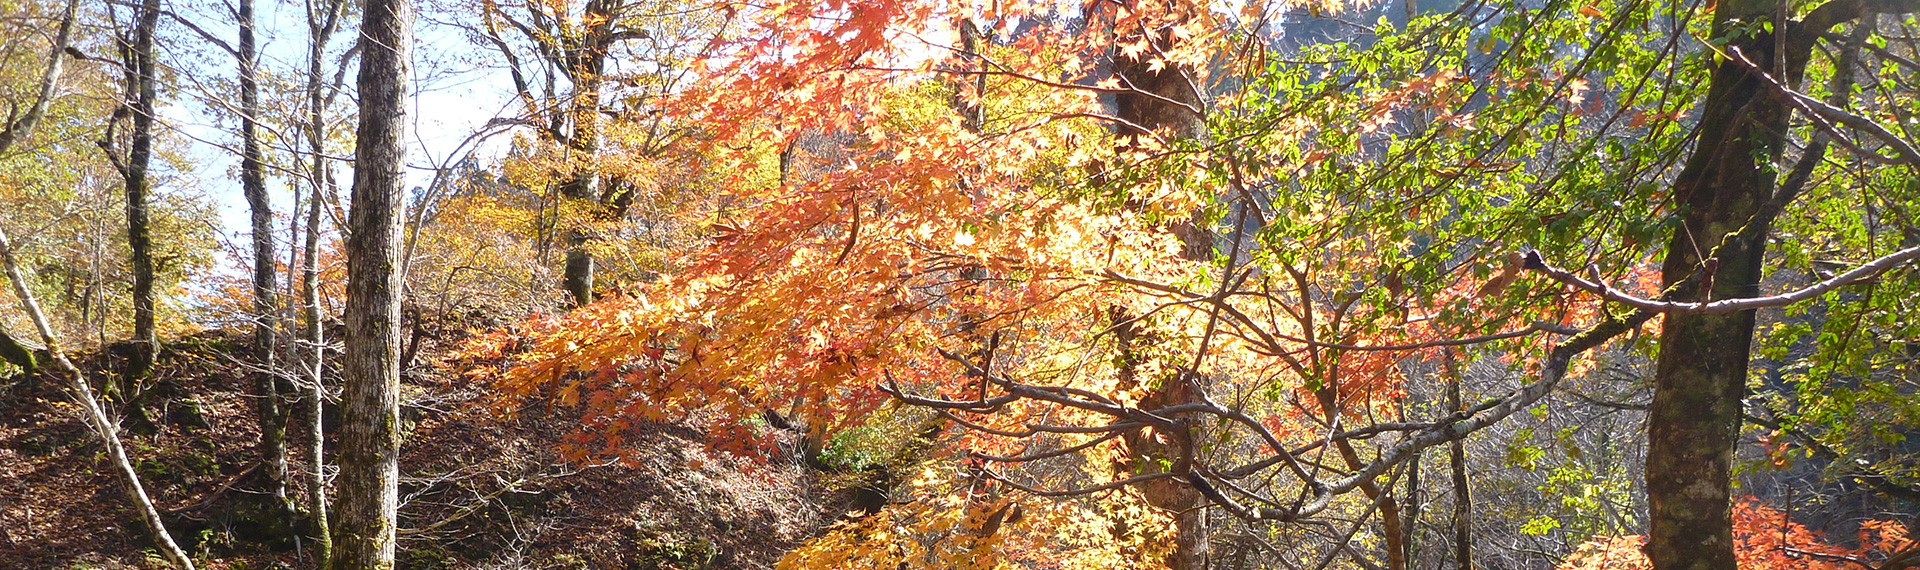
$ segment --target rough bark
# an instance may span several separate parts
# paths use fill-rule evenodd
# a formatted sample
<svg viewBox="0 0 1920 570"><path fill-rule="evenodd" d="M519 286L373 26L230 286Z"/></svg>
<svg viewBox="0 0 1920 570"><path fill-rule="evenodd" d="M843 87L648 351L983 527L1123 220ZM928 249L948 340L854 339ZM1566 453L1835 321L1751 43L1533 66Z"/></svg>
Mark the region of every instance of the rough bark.
<svg viewBox="0 0 1920 570"><path fill-rule="evenodd" d="M131 121L130 146L124 170L124 186L128 240L132 273L132 303L134 311L133 354L126 371L127 386L133 391L150 376L158 344L155 322L155 302L154 295L155 269L148 205L151 186L149 172L152 154L153 111L156 103L154 36L160 9L158 0L143 0L135 16L136 22L131 41L123 41L123 62L127 78L126 105ZM129 414L139 415L140 411L136 404L130 404ZM139 398L135 396L128 400L136 403Z"/></svg>
<svg viewBox="0 0 1920 570"><path fill-rule="evenodd" d="M1791 189L1776 193L1776 165L1784 147L1791 109L1774 84L1798 85L1817 36L1834 26L1882 12L1911 12L1920 6L1910 1L1833 0L1814 8L1803 21L1782 23L1783 38L1756 30L1731 38L1725 49L1731 57L1718 58L1704 103L1697 145L1674 185L1673 198L1683 223L1670 240L1662 272L1666 284L1679 283L1697 270L1711 278L1688 301L1757 297L1771 222L1794 197ZM1668 313L1663 329L1649 418L1649 444L1646 471L1651 523L1646 553L1657 570L1735 570L1730 513L1731 464L1736 449L1755 318L1753 309L1725 314ZM1718 3L1714 15L1714 35L1723 38L1746 22L1775 20L1780 4L1766 0L1741 0ZM1844 107L1850 79L1836 78L1836 104Z"/></svg>
<svg viewBox="0 0 1920 570"><path fill-rule="evenodd" d="M251 214L253 321L252 354L259 369L254 372L255 401L260 431L256 449L263 467L267 497L284 520L290 523L294 510L287 493L288 462L284 400L276 373L277 363L276 338L279 322L271 206L267 192L261 142L258 135L259 91L255 33L254 0L239 0L237 13L239 36L237 46L238 73L240 92L241 186Z"/></svg>
<svg viewBox="0 0 1920 570"><path fill-rule="evenodd" d="M1196 111L1201 108L1200 95L1192 78L1193 71L1182 66L1155 67L1143 59L1129 59L1117 53L1112 58L1113 72L1131 92L1116 94L1116 117L1124 121L1116 127L1125 151L1145 145L1140 139L1162 136L1174 139L1202 137L1205 133L1204 123ZM1205 498L1200 492L1176 479L1159 479L1141 485L1141 493L1149 504L1175 514L1174 550L1166 565L1173 570L1200 570L1207 567L1211 548ZM1115 330L1122 356L1122 385L1159 385L1142 398L1141 407L1178 404L1190 397L1188 382L1173 378L1136 378L1135 370L1140 362L1134 347L1140 342L1134 316L1115 314ZM1191 433L1154 434L1147 430L1135 430L1124 437L1136 465L1166 465L1181 473L1187 468L1193 451ZM1176 223L1173 228L1184 244L1183 256L1196 260L1213 259L1212 234L1191 219ZM1160 29L1161 49L1170 48L1171 35Z"/></svg>
<svg viewBox="0 0 1920 570"><path fill-rule="evenodd" d="M590 231L581 227L573 227L567 234L567 255L564 273L564 287L570 296L574 306L583 306L593 301L596 267L592 255L586 248L591 238ZM569 141L569 151L579 157L591 157L597 148L598 98L598 71L594 71L596 78L575 84L588 92L576 95L573 127ZM563 199L584 203L596 210L599 203L599 178L595 168L579 168L561 185ZM582 101L589 97L595 102L591 105Z"/></svg>
<svg viewBox="0 0 1920 570"><path fill-rule="evenodd" d="M568 49L562 65L566 76L573 86L570 103L567 107L569 130L566 142L571 158L577 161L588 161L597 154L600 139L601 89L607 51L611 42L611 29L617 0L589 0L580 21L589 27L581 41ZM563 283L575 306L586 305L594 300L595 261L586 247L592 236L585 228L576 227L568 232L567 240L568 249ZM595 217L604 215L598 166L576 166L561 187L563 199L588 204Z"/></svg>
<svg viewBox="0 0 1920 570"><path fill-rule="evenodd" d="M343 412L338 455L340 470L330 565L331 570L389 570L394 566L400 426L399 409L402 278L400 267L407 95L411 80L412 0L369 0L365 5L361 36L361 65L357 81L360 107L346 251L348 270L345 352L343 362Z"/></svg>
<svg viewBox="0 0 1920 570"><path fill-rule="evenodd" d="M1194 71L1184 66L1175 65L1155 66L1146 55L1136 61L1114 53L1114 73L1130 91L1116 94L1116 116L1124 121L1116 127L1119 135L1136 139L1121 141L1129 148L1140 148L1146 144L1139 139L1151 139L1155 133L1170 140L1201 138L1206 136L1206 124L1199 113L1203 106L1199 84ZM1213 233L1201 224L1196 214L1188 219L1174 223L1172 229L1183 242L1182 256L1196 260L1211 260L1214 253ZM1162 29L1156 42L1163 51L1172 47L1170 30Z"/></svg>
<svg viewBox="0 0 1920 570"><path fill-rule="evenodd" d="M1755 314L1745 311L1729 314L1667 314L1663 328L1650 408L1646 476L1650 507L1650 533L1646 552L1656 570L1736 570L1731 529L1730 468L1736 445ZM1765 249L1765 228L1758 229L1758 239L1722 239L1740 231L1771 197L1775 175L1771 165L1781 152L1789 111L1780 99L1772 96L1764 80L1733 58L1722 58L1714 70L1704 104L1697 145L1674 185L1673 196L1683 222L1669 243L1663 269L1665 284L1678 284L1701 267L1712 280L1698 292L1716 300L1757 295ZM1720 2L1714 15L1716 37L1725 36L1730 23L1772 18L1777 4L1768 0L1733 0ZM1775 42L1770 33L1736 37L1729 45L1762 69L1775 69Z"/></svg>
<svg viewBox="0 0 1920 570"><path fill-rule="evenodd" d="M156 548L171 565L182 570L192 570L194 566L191 560L173 539L152 500L146 491L119 437L117 424L106 415L85 376L66 356L57 337L35 297L27 286L28 281L15 256L12 245L4 229L0 227L0 262L16 296L36 328L51 358L69 379L68 389L72 398L81 407L89 428L100 437L122 485L154 539Z"/></svg>
<svg viewBox="0 0 1920 570"><path fill-rule="evenodd" d="M1172 570L1200 570L1206 568L1211 548L1205 496L1178 478L1163 478L1140 484L1139 491L1149 504L1174 515L1174 549L1165 563ZM1139 408L1150 409L1187 402L1191 397L1189 383L1177 378L1140 378L1137 370L1146 362L1137 348L1154 344L1153 339L1144 337L1134 317L1114 308L1112 315L1116 340L1120 353L1119 382L1129 388L1158 383L1142 397ZM1123 438L1129 452L1129 463L1136 471L1147 472L1162 470L1184 473L1190 469L1193 446L1191 427L1183 424L1187 429L1163 433L1144 428L1124 433Z"/></svg>

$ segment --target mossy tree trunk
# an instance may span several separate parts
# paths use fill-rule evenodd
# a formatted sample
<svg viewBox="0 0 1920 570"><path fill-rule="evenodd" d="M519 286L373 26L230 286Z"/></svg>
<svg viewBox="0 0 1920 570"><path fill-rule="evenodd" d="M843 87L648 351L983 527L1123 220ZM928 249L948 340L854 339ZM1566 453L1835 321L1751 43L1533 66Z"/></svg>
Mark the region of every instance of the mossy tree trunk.
<svg viewBox="0 0 1920 570"><path fill-rule="evenodd" d="M1650 506L1650 541L1645 550L1657 570L1736 570L1731 533L1729 482L1755 315L1750 311L1720 315L1669 314L1665 318L1650 410L1646 477ZM1768 199L1774 186L1770 163L1779 155L1788 111L1765 91L1764 81L1737 62L1723 59L1713 72L1696 147L1674 187L1673 197L1684 218L1669 244L1663 268L1664 282L1670 285L1684 281L1713 257L1709 294L1712 298L1751 297L1757 290L1765 244L1730 240L1721 248L1721 237L1738 231ZM1771 16L1775 4L1762 0L1733 0L1721 2L1715 15L1715 35L1724 34L1729 21L1753 15ZM1773 59L1771 36L1749 36L1728 44L1764 66Z"/></svg>
<svg viewBox="0 0 1920 570"><path fill-rule="evenodd" d="M1876 12L1913 11L1915 2L1895 0L1838 0L1818 6L1803 20L1771 26L1787 32L1779 38L1751 22L1780 22L1779 3L1768 0L1721 0L1714 9L1713 36L1730 38L1715 61L1695 146L1671 192L1682 222L1667 246L1662 279L1671 286L1699 273L1706 280L1694 291L1681 293L1695 301L1757 296L1772 220L1793 198L1792 191L1777 192L1779 174L1774 167L1782 155L1792 110L1773 83L1789 86L1799 83L1815 38L1832 27ZM1645 550L1656 570L1735 570L1730 500L1731 466L1737 444L1755 320L1754 310L1728 314L1667 314L1662 330L1650 409L1646 477L1650 508L1649 543Z"/></svg>
<svg viewBox="0 0 1920 570"><path fill-rule="evenodd" d="M608 217L607 201L603 195L598 164L592 163L600 147L603 79L607 54L614 40L613 31L620 0L588 0L580 22L585 28L576 42L566 46L563 61L558 62L572 86L571 100L567 107L569 129L566 144L575 164L569 178L561 186L563 199L588 205L589 219ZM569 231L567 242L568 249L563 283L575 307L593 302L596 274L595 261L587 247L591 239L590 229L580 226L585 220L576 220L576 227Z"/></svg>
<svg viewBox="0 0 1920 570"><path fill-rule="evenodd" d="M318 258L322 210L334 192L334 183L326 148L326 110L339 86L325 83L326 51L332 37L337 30L345 8L345 0L329 0L325 2L308 3L307 21L309 34L308 72L306 79L307 112L305 129L310 157L309 174L310 196L308 201L301 266L302 328L302 374L305 379L304 395L307 416L308 460L306 479L310 531L315 539L314 548L318 567L328 567L332 553L325 474L325 435L323 423L326 394L324 376L326 345L320 301Z"/></svg>
<svg viewBox="0 0 1920 570"><path fill-rule="evenodd" d="M131 123L130 144L125 163L120 170L123 174L127 231L132 276L132 303L134 311L133 352L125 373L127 413L137 423L145 423L138 392L151 375L158 346L156 326L154 287L156 274L149 209L151 186L150 167L152 155L154 111L157 97L154 39L160 8L158 0L143 0L136 10L131 38L123 37L119 43L125 84L123 93L126 98L123 108Z"/></svg>
<svg viewBox="0 0 1920 570"><path fill-rule="evenodd" d="M329 568L333 570L389 570L394 567L397 517L398 452L401 436L399 412L402 279L401 264L406 105L411 79L412 23L414 12L412 0L369 0L365 3L360 37L361 65L357 79L360 109L345 253L348 269L342 424L339 431L339 480Z"/></svg>
<svg viewBox="0 0 1920 570"><path fill-rule="evenodd" d="M254 372L255 401L260 431L256 449L264 470L267 496L272 508L289 526L295 510L287 494L288 462L284 395L277 373L277 339L279 302L276 293L277 270L273 235L271 203L267 194L265 168L258 131L259 90L255 33L254 0L239 0L237 12L239 35L237 45L238 75L240 92L241 186L250 211L252 254L253 334L251 351L258 369Z"/></svg>

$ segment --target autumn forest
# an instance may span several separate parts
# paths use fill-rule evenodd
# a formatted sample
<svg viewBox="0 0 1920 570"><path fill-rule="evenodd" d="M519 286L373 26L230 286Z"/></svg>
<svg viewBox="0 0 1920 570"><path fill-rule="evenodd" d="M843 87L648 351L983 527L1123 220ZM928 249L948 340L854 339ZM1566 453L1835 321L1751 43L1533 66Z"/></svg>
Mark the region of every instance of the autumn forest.
<svg viewBox="0 0 1920 570"><path fill-rule="evenodd" d="M1920 565L1920 0L0 0L0 490L0 569L461 569L1886 570Z"/></svg>

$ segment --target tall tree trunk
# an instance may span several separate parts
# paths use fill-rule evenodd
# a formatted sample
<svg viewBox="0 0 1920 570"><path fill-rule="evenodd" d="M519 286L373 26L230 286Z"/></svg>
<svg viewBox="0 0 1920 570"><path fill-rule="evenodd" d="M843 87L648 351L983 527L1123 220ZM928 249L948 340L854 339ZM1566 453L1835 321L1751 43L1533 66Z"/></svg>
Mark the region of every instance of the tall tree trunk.
<svg viewBox="0 0 1920 570"><path fill-rule="evenodd" d="M258 135L259 92L255 33L254 0L239 0L237 13L239 33L237 57L240 93L241 183L251 214L253 269L251 282L253 297L253 326L252 351L257 369L254 374L255 400L260 430L257 448L267 482L266 491L274 509L290 524L294 509L287 495L288 458L286 440L286 415L277 374L276 334L279 324L271 205L267 192L261 144Z"/></svg>
<svg viewBox="0 0 1920 570"><path fill-rule="evenodd" d="M1179 65L1154 66L1145 59L1130 59L1117 53L1112 56L1114 74L1135 91L1116 95L1117 117L1124 121L1118 128L1124 150L1145 144L1139 140L1157 135L1178 139L1204 137L1206 126L1197 112L1202 106L1192 70ZM1173 570L1200 570L1207 567L1211 548L1205 498L1199 491L1175 479L1161 479L1142 484L1141 492L1149 504L1175 514L1174 551L1166 565ZM1159 388L1142 397L1141 406L1176 405L1192 397L1185 378L1136 378L1135 344L1141 342L1134 315L1115 315L1115 330L1122 355L1121 382L1134 385L1159 383ZM1137 464L1172 464L1177 473L1185 469L1193 451L1191 434L1167 434L1163 443L1147 430L1135 430L1124 438ZM1184 243L1183 256L1194 260L1211 260L1214 252L1211 233L1191 219L1176 223L1173 229ZM1162 49L1170 47L1171 34L1162 29L1156 41ZM1128 9L1137 9L1139 4L1129 4Z"/></svg>
<svg viewBox="0 0 1920 570"><path fill-rule="evenodd" d="M317 567L329 567L332 550L329 522L324 459L325 435L323 423L326 394L324 378L326 344L320 306L318 257L322 210L332 190L332 175L326 151L326 108L329 101L324 78L326 48L338 26L343 6L342 0L328 0L315 12L313 3L308 4L309 67L305 85L307 98L306 136L309 147L311 195L308 204L301 268L302 334L305 344L301 369L306 382L304 398L306 402L308 449L307 481L310 531L314 537Z"/></svg>
<svg viewBox="0 0 1920 570"><path fill-rule="evenodd" d="M1830 1L1815 8L1803 21L1778 24L1785 33L1779 38L1746 23L1778 20L1781 4L1768 0L1720 1L1714 12L1714 36L1731 38L1717 62L1704 103L1697 145L1674 185L1673 196L1683 222L1668 244L1662 279L1671 286L1699 273L1705 280L1695 290L1679 292L1698 301L1757 296L1772 221L1793 198L1797 183L1776 192L1776 165L1784 147L1791 109L1757 69L1779 77L1773 80L1788 86L1799 84L1816 37L1831 27L1882 11L1908 12L1920 7L1913 2ZM1735 570L1730 505L1731 462L1736 449L1756 312L1744 311L1730 314L1667 314L1663 329L1650 410L1646 478L1650 507L1650 532L1646 553L1657 570ZM1851 81L1836 78L1836 104L1844 107ZM1807 152L1824 152L1825 141L1816 139ZM1743 36L1732 34L1735 27L1746 29Z"/></svg>
<svg viewBox="0 0 1920 570"><path fill-rule="evenodd" d="M1754 310L1728 314L1667 314L1663 326L1650 411L1646 481L1650 505L1650 541L1645 550L1657 570L1736 570L1731 530L1730 479L1755 317ZM1674 186L1673 197L1684 224L1673 233L1662 269L1667 285L1683 282L1697 270L1711 280L1694 295L1694 300L1746 297L1757 295L1765 251L1766 227L1740 232L1771 197L1775 175L1771 166L1782 150L1789 112L1760 77L1738 61L1723 57L1714 70L1703 108L1698 143ZM1734 23L1773 19L1777 4L1769 0L1723 0L1714 13L1714 36L1725 37ZM1774 70L1775 38L1756 29L1754 34L1734 37L1727 47L1740 52L1762 69Z"/></svg>
<svg viewBox="0 0 1920 570"><path fill-rule="evenodd" d="M326 348L318 288L318 266L317 261L322 207L331 175L324 154L323 101L319 94L319 64L316 56L310 85L310 107L309 111L312 189L308 207L301 266L302 335L305 345L302 351L302 373L306 382L304 398L306 403L308 448L307 482L310 531L315 539L315 549L319 567L326 567L331 553L324 457L325 435L323 423L325 399L324 369ZM316 53L323 53L323 47L315 47Z"/></svg>
<svg viewBox="0 0 1920 570"><path fill-rule="evenodd" d="M361 30L361 65L357 81L360 109L346 248L348 271L344 371L343 416L340 432L338 499L332 537L331 570L390 570L394 565L400 428L399 410L402 279L400 267L407 95L411 79L413 0L367 0Z"/></svg>
<svg viewBox="0 0 1920 570"><path fill-rule="evenodd" d="M155 273L148 205L151 186L149 172L152 154L152 130L156 97L155 75L154 34L160 9L158 0L143 0L136 14L136 23L132 40L123 46L128 82L126 95L132 99L127 102L132 127L130 148L125 166L124 186L128 239L132 269L132 301L134 312L133 355L126 372L127 386L133 391L151 375L158 344L156 329L154 291ZM143 417L135 396L130 396L128 413L136 416L136 421Z"/></svg>
<svg viewBox="0 0 1920 570"><path fill-rule="evenodd" d="M66 356L56 335L27 284L24 273L16 259L12 245L4 229L0 227L0 262L15 294L36 328L52 359L70 379L68 389L76 403L81 407L88 425L102 440L122 484L154 539L155 545L166 560L180 570L193 570L193 563L171 536L133 466L119 437L117 424L106 415L85 376Z"/></svg>
<svg viewBox="0 0 1920 570"><path fill-rule="evenodd" d="M304 397L308 419L307 434L309 444L307 474L309 525L315 540L315 552L319 567L327 567L332 545L329 529L324 456L325 438L323 423L326 394L324 380L325 338L319 301L317 264L322 188L330 174L325 166L324 157L316 153L315 178L317 182L308 208L302 263L301 289L303 309L303 337L308 346L303 352L302 373L306 381Z"/></svg>
<svg viewBox="0 0 1920 570"><path fill-rule="evenodd" d="M598 166L591 163L599 148L602 80L605 64L607 27L611 25L613 7L608 0L589 0L581 22L590 29L580 43L569 50L565 63L567 76L573 85L572 99L567 107L570 129L566 143L572 160L589 162L584 166L575 164L570 178L561 185L562 195L565 200L586 205L591 220L603 216ZM575 306L583 306L593 301L596 269L595 261L586 247L590 239L590 231L578 225L586 220L576 220L576 227L570 229L567 238L568 249L563 283Z"/></svg>

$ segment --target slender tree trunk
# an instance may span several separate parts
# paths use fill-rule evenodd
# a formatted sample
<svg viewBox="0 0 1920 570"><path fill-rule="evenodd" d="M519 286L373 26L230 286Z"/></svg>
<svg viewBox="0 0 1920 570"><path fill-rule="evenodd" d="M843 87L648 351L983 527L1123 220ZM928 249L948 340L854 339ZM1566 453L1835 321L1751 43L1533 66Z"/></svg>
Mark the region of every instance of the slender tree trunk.
<svg viewBox="0 0 1920 570"><path fill-rule="evenodd" d="M1402 527L1402 517L1398 503L1390 486L1384 488L1374 481L1367 481L1358 485L1364 496L1378 504L1378 515L1382 526L1383 547L1387 556L1389 570L1405 570L1407 552L1403 541L1406 534ZM1339 426L1343 411L1339 393L1342 380L1337 355L1326 359L1337 363L1329 368L1323 387L1313 393L1328 426ZM1345 463L1351 468L1357 469L1367 464L1349 439L1340 439L1333 442L1333 446ZM1300 287L1303 292L1308 290L1304 275L1296 272L1295 278L1300 280ZM1305 326L1311 328L1313 323L1309 320Z"/></svg>
<svg viewBox="0 0 1920 570"><path fill-rule="evenodd" d="M240 93L241 183L251 214L253 269L251 282L253 297L253 326L252 351L258 370L254 372L255 400L260 429L257 450L266 475L268 497L285 521L290 523L294 509L286 491L288 471L285 411L277 373L276 335L279 323L271 204L267 192L261 145L258 135L259 92L255 33L254 0L239 0L237 13L239 33L237 58Z"/></svg>
<svg viewBox="0 0 1920 570"><path fill-rule="evenodd" d="M1417 559L1416 542L1418 528L1418 520L1421 513L1421 500L1423 491L1420 476L1423 456L1422 452L1414 452L1408 461L1407 484L1405 497L1406 505L1402 512L1400 524L1402 553L1401 558L1409 564Z"/></svg>
<svg viewBox="0 0 1920 570"><path fill-rule="evenodd" d="M302 293L304 338L308 346L304 352L302 371L307 383L305 396L309 447L307 473L308 507L318 567L326 567L331 554L331 539L329 529L324 456L325 438L323 423L326 394L324 383L325 338L319 302L317 256L318 250L320 214L322 206L320 188L325 182L315 183L315 191L308 208L302 267L301 289ZM316 180L325 180L330 173L325 172L324 158L316 154Z"/></svg>
<svg viewBox="0 0 1920 570"><path fill-rule="evenodd" d="M1453 493L1453 534L1454 570L1473 570L1472 553L1473 547L1472 524L1472 503L1470 482L1468 476L1463 438L1456 438L1449 442L1449 456ZM1463 377L1459 369L1454 350L1449 347L1443 357L1449 378L1446 393L1449 409L1456 413L1464 410L1461 395L1461 385Z"/></svg>
<svg viewBox="0 0 1920 570"><path fill-rule="evenodd" d="M309 141L312 152L312 192L308 206L301 268L302 326L304 343L302 370L306 383L305 394L309 448L307 469L308 507L318 566L326 568L331 552L324 456L325 434L323 427L325 398L324 369L326 347L318 287L319 276L317 260L323 199L332 176L324 152L322 99L319 95L318 57L309 87L311 95L309 117L312 133Z"/></svg>
<svg viewBox="0 0 1920 570"><path fill-rule="evenodd" d="M286 287L282 294L289 304L287 314L282 319L283 328L282 360L290 378L282 387L284 414L289 430L288 445L293 447L300 438L314 435L312 428L317 424L311 416L299 426L291 425L299 410L312 413L310 373L308 352L303 349L306 339L304 293L301 289L302 278L295 277L301 272L304 250L300 245L300 236L306 235L304 223L310 218L305 213L309 205L317 207L318 201L308 199L308 193L314 188L304 188L296 184L292 188L292 204L287 235L289 239ZM302 465L289 465L289 486L296 476L307 485L307 493L298 497L289 497L294 517L291 531L297 551L304 552L303 545L314 538L316 528L320 537L326 536L326 526L318 521L325 515L313 509L312 498L324 481L324 476L314 478L311 469L321 465L310 460ZM323 552L316 548L320 568L325 566ZM313 451L312 442L308 442L307 451Z"/></svg>
<svg viewBox="0 0 1920 570"><path fill-rule="evenodd" d="M338 0L328 0L318 12L309 4L309 66L306 85L307 104L306 131L309 148L311 194L308 205L301 269L302 327L305 350L301 351L307 417L308 457L307 478L310 531L314 537L317 567L329 567L332 550L326 490L324 412L326 395L324 376L326 346L320 305L318 257L322 211L333 182L329 159L326 155L326 108L329 98L325 94L325 50L338 25L343 3Z"/></svg>
<svg viewBox="0 0 1920 570"><path fill-rule="evenodd" d="M152 130L156 98L154 36L160 9L158 0L143 0L137 12L133 39L125 50L129 76L128 93L132 127L130 148L125 167L124 185L128 238L132 271L132 302L134 311L133 354L126 373L127 384L132 392L151 375L158 344L156 329L154 291L155 273L148 205L151 186L149 174L152 152ZM143 417L137 404L130 403L128 413ZM128 402L138 402L138 396L130 396Z"/></svg>
<svg viewBox="0 0 1920 570"><path fill-rule="evenodd" d="M1398 521L1400 556L1404 567L1411 564L1417 557L1418 524L1423 503L1421 471L1424 452L1416 449L1408 460L1406 476L1407 483L1404 496L1405 502ZM1402 398L1399 415L1399 421L1408 421L1407 412L1421 403L1413 399L1412 390L1408 390L1407 395Z"/></svg>
<svg viewBox="0 0 1920 570"><path fill-rule="evenodd" d="M332 570L389 570L394 566L398 470L399 426L401 263L406 104L411 77L413 0L368 0L364 7L358 87L360 110L346 251L348 270L344 372L343 413L339 451L340 473L333 534Z"/></svg>
<svg viewBox="0 0 1920 570"><path fill-rule="evenodd" d="M1380 503L1378 509L1383 531L1384 545L1388 558L1388 570L1406 570L1406 549L1402 542L1406 534L1401 525L1401 515L1399 505L1390 488L1384 488L1371 481L1359 485L1367 499ZM1327 416L1325 421L1334 422L1340 413L1337 402L1337 383L1330 382L1326 388L1316 393ZM1335 448L1348 466L1357 469L1367 464L1349 440L1342 439L1335 442Z"/></svg>
<svg viewBox="0 0 1920 570"><path fill-rule="evenodd" d="M35 100L19 118L6 123L0 123L0 153L4 153L16 142L31 132L45 115L48 106L55 97L65 68L64 63L72 37L72 32L77 16L78 0L69 0L56 34L54 44L51 48Z"/></svg>
<svg viewBox="0 0 1920 570"><path fill-rule="evenodd" d="M12 245L4 229L0 227L0 262L15 294L28 314L53 360L71 380L68 387L75 401L82 409L89 426L101 439L125 489L148 528L160 553L175 567L184 570L192 570L194 566L191 560L172 538L132 464L118 435L117 423L111 420L100 406L86 377L66 356L56 335L27 284L27 280L15 257Z"/></svg>

